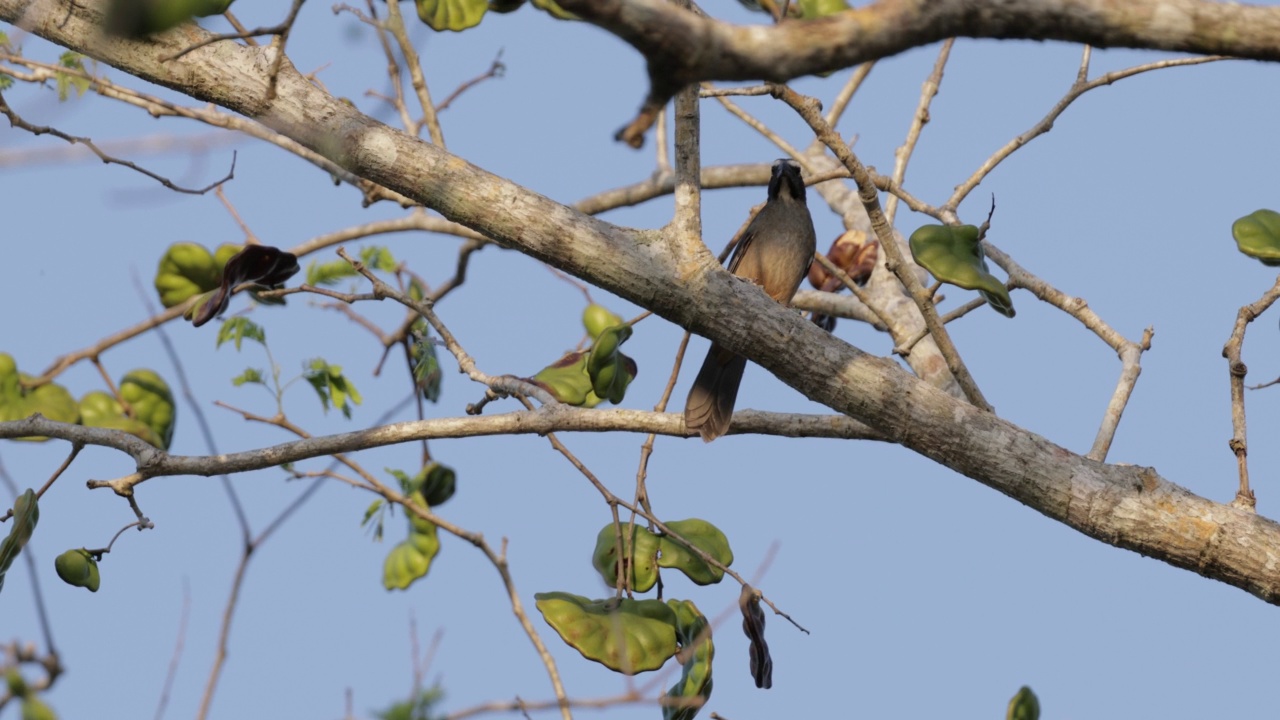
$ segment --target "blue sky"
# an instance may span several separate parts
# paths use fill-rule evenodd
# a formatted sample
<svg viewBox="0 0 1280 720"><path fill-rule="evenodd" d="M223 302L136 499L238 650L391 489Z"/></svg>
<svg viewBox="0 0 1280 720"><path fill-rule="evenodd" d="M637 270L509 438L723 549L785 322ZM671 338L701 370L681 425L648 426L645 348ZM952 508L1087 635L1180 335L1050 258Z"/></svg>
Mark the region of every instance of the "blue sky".
<svg viewBox="0 0 1280 720"><path fill-rule="evenodd" d="M654 507L662 518L705 517L729 534L739 571L750 578L777 546L759 586L812 635L769 615L774 689L755 690L747 670L747 644L733 618L718 628L712 710L727 718L815 716L996 718L1021 684L1038 692L1046 719L1263 715L1276 703L1276 609L1241 591L1091 540L911 452L886 444L732 436L711 444L660 437L649 468ZM1149 466L1195 492L1226 503L1235 493L1226 363L1220 353L1238 309L1274 283L1272 271L1236 252L1229 225L1259 207L1275 207L1274 65L1232 61L1145 74L1086 94L1044 135L1006 161L960 208L964 221L981 222L993 192L999 205L989 238L1032 272L1089 305L1131 340L1153 325L1156 337L1108 460ZM545 672L513 616L495 570L471 546L448 536L429 576L402 594L381 589L382 557L405 531L398 517L378 545L358 525L370 496L328 483L252 559L212 717L341 717L349 688L357 715L384 707L410 689L410 617L423 641L444 630L428 679L441 681L450 713L489 700L552 698ZM90 447L46 496L31 548L67 673L47 699L65 717L154 715L190 587L190 618L167 718L195 715L239 552L239 531L219 480L192 477L155 478L137 490L156 531L124 534L102 565L102 590L94 595L58 582L51 560L66 547L101 546L133 516L122 499L82 484L130 472L128 458ZM0 133L6 281L0 288L0 346L27 372L145 317L157 260L171 242L242 242L243 235L216 197L175 195L135 172L94 162L12 162L16 154L63 143L9 129ZM528 7L457 35L413 29L437 101L502 53L506 76L473 88L441 116L449 151L565 203L648 177L655 158L612 141L646 92L642 60L626 45L592 26L551 21ZM597 492L540 437L436 441L432 453L458 471L458 494L440 513L495 543L506 537L515 583L530 613L535 591L605 595L589 555L609 512ZM954 338L986 396L1001 415L1076 452L1087 452L1121 367L1113 352L1073 319L1016 291L1013 321L981 308L953 326ZM937 204L996 148L1040 119L1074 80L1081 49L1063 43L958 41L905 184L916 195ZM579 341L582 295L525 256L491 247L475 255L467 283L438 310L484 372L530 375ZM320 234L404 213L385 203L363 210L358 193L272 146L249 140L136 160L182 184L205 185L224 174L234 146L239 159L226 196L261 241L287 248ZM366 399L351 420L322 412L310 388L297 384L285 398L289 417L315 435L368 427L407 392L402 366L372 376L381 348L345 317L296 295L286 307L253 310L286 377L318 355L344 368ZM269 415L272 398L229 379L266 361L257 347L215 349L213 327L166 326L222 451L245 450L290 439L212 405L217 400ZM384 122L396 115L365 91L387 92L385 61L370 32L349 17L309 3L288 46L294 63ZM933 45L880 62L841 123L863 161L888 173L938 48ZM165 134L207 139L212 130L89 96L60 104L52 90L17 86L5 98L26 120L103 141ZM623 406L650 409L664 386L681 330L655 317L640 324L626 348L641 370ZM1250 464L1261 513L1274 514L1280 388L1249 393ZM703 164L772 161L780 152L710 101L704 104ZM642 436L567 435L562 438L614 492L630 497ZM573 697L596 698L623 692L628 682L565 647L534 613ZM404 233L376 239L434 284L452 275L457 238ZM258 532L307 486L269 470L232 479ZM765 193L758 188L708 192L704 204L704 236L718 250ZM0 638L39 641L29 576L20 562L0 593ZM0 462L19 486L40 486L65 455L66 444L3 443ZM738 408L816 412L820 409L755 366L747 371ZM113 379L139 366L176 377L158 337L148 334L101 356ZM1276 320L1268 314L1252 326L1244 350L1251 385L1280 375ZM446 358L443 397L430 416L456 416L483 394ZM671 577L666 590L715 616L737 601L730 584L701 588ZM803 123L768 97L741 101L799 146L810 140ZM670 217L669 197L605 215L618 224L658 228ZM208 454L187 401L181 402L173 453ZM416 466L417 445L357 454L370 471ZM1095 52L1093 74L1168 57L1145 51ZM870 352L888 354L888 338L845 320L836 334ZM77 396L102 386L95 369L81 363L60 379ZM829 102L848 75L845 71L794 85ZM277 22L283 3L236 7L249 26ZM839 232L839 219L814 200L820 248ZM395 306L357 308L388 328L401 318ZM611 718L658 718L656 706L611 709ZM52 62L60 50L28 38L25 53ZM627 318L637 309L598 290L593 296ZM901 209L897 228L906 235L928 220ZM759 22L732 4L709 8L737 22ZM678 408L693 371L686 369L674 394ZM950 289L948 308L971 294Z"/></svg>

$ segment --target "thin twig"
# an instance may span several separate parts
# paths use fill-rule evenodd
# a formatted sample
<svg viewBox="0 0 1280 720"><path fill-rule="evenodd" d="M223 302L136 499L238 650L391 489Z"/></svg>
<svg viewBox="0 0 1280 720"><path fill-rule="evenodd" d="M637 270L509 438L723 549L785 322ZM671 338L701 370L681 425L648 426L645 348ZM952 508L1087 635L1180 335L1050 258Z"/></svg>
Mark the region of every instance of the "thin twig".
<svg viewBox="0 0 1280 720"><path fill-rule="evenodd" d="M542 403L548 405L559 405L558 401L549 393L540 387L522 379L509 376L493 377L479 370L473 358L467 353L431 307L432 303L415 301L406 294L395 289L377 277L361 262L349 256L342 247L336 253L350 263L355 270L363 275L374 285L373 299L390 298L419 313L432 327L441 338L445 346L458 362L460 371L465 373L473 380L497 391L514 395L535 397Z"/></svg>
<svg viewBox="0 0 1280 720"><path fill-rule="evenodd" d="M408 36L398 2L387 3L388 19L383 25L396 41L405 60L405 64L410 76L411 85L415 90L432 143L440 147L445 147L445 142L435 106L432 102L418 54Z"/></svg>
<svg viewBox="0 0 1280 720"><path fill-rule="evenodd" d="M123 160L107 154L98 147L90 138L70 135L55 128L30 124L24 120L7 104L2 93L0 93L0 113L9 119L11 126L25 130L35 135L49 134L73 144L81 144L90 150L105 163L121 165L153 179L169 189L185 194L202 195L218 187L234 178L236 155L234 150L230 170L225 177L203 188L195 189L179 186L170 180L131 161Z"/></svg>
<svg viewBox="0 0 1280 720"><path fill-rule="evenodd" d="M399 194L355 175L318 153L303 146L296 141L255 121L208 106L197 108L181 106L89 74L85 71L43 63L10 53L0 52L0 60L34 70L31 74L20 73L8 68L0 68L0 73L25 82L39 83L65 75L86 79L90 82L90 88L102 96L141 108L154 117L182 117L196 120L215 127L235 130L276 145L318 167L361 191L367 205L382 200L390 200L407 208L418 204Z"/></svg>
<svg viewBox="0 0 1280 720"><path fill-rule="evenodd" d="M1011 140L994 153L967 179L958 185L952 195L943 206L944 211L953 213L973 189L997 166L1014 152L1037 137L1051 130L1057 118L1079 97L1086 92L1141 73L1165 68L1198 64L1233 59L1222 56L1210 56L1172 59L1155 62L1107 73L1091 81L1086 81L1083 76L1087 73L1090 48L1086 45L1083 59L1076 80L1063 98L1059 100L1041 120L1026 131Z"/></svg>
<svg viewBox="0 0 1280 720"><path fill-rule="evenodd" d="M892 179L893 184L900 186L904 180L907 166L917 144L923 128L930 118L930 107L932 99L937 95L949 55L954 43L953 38L945 41L942 45L932 70L922 87L921 95L904 143L895 150L895 163ZM899 200L896 195L890 194L885 204L885 215L888 222L893 225Z"/></svg>
<svg viewBox="0 0 1280 720"><path fill-rule="evenodd" d="M155 720L162 720L167 707L183 651L189 619L191 602L191 595L189 582L184 576L183 581L183 599L179 625L173 653L171 657L161 691L155 715Z"/></svg>
<svg viewBox="0 0 1280 720"><path fill-rule="evenodd" d="M777 146L783 153L802 162L803 154L766 125L726 97L718 96L716 98L726 110ZM702 83L704 88L715 89L710 83Z"/></svg>
<svg viewBox="0 0 1280 720"><path fill-rule="evenodd" d="M1141 370L1140 361L1142 353L1149 349L1154 331L1149 327L1139 342L1130 341L1099 317L1082 298L1069 296L1028 271L992 243L984 240L982 244L984 254L1008 273L1008 286L1027 289L1040 300L1060 309L1076 319L1116 352L1122 362L1121 374L1112 397L1104 413L1104 417L1093 445L1087 457L1100 462L1105 460L1121 417Z"/></svg>
<svg viewBox="0 0 1280 720"><path fill-rule="evenodd" d="M831 104L830 108L825 116L827 123L833 126L837 125L852 99L875 65L875 61L868 61L857 66Z"/></svg>
<svg viewBox="0 0 1280 720"><path fill-rule="evenodd" d="M1249 482L1247 459L1247 433L1244 398L1244 379L1247 373L1247 367L1242 361L1242 347L1247 326L1280 298L1280 277L1275 284L1256 301L1239 309L1232 331L1222 351L1223 357L1228 360L1233 434L1229 445L1237 460L1239 476L1239 487L1232 505L1242 509L1253 510L1257 503Z"/></svg>
<svg viewBox="0 0 1280 720"><path fill-rule="evenodd" d="M276 96L279 73L283 63L288 40L304 0L293 0L288 16L281 25L281 30L272 41L272 48L275 52L269 74L268 87L265 98L269 102L274 100Z"/></svg>
<svg viewBox="0 0 1280 720"><path fill-rule="evenodd" d="M465 92L475 86L489 79L501 78L505 75L506 65L500 61L504 50L500 49L488 70L480 75L463 82L448 96L436 108L437 113L444 111L459 97Z"/></svg>

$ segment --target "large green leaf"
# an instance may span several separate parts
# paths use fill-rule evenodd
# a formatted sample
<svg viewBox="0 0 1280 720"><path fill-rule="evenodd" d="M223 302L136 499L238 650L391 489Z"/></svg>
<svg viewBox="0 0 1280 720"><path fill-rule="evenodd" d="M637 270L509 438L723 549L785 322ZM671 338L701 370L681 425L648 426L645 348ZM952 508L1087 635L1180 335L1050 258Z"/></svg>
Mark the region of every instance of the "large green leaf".
<svg viewBox="0 0 1280 720"><path fill-rule="evenodd" d="M1036 696L1028 686L1023 686L1010 701L1006 716L1007 720L1038 720L1040 713L1039 703Z"/></svg>
<svg viewBox="0 0 1280 720"><path fill-rule="evenodd" d="M5 575L24 546L30 539L39 518L39 511L37 499L32 489L27 489L16 498L12 509L13 515L9 522L9 533L0 543L0 589L3 588Z"/></svg>
<svg viewBox="0 0 1280 720"><path fill-rule="evenodd" d="M586 370L591 382L592 390L597 397L608 400L615 404L620 403L624 398L627 387L637 374L637 365L633 359L620 352L620 347L633 333L631 326L624 324L607 327L596 337L588 356Z"/></svg>
<svg viewBox="0 0 1280 720"><path fill-rule="evenodd" d="M590 352L581 351L568 353L527 380L543 388L560 402L575 406L594 407L603 401L593 391L591 378L587 373L587 360Z"/></svg>
<svg viewBox="0 0 1280 720"><path fill-rule="evenodd" d="M104 24L109 33L125 37L140 38L153 33L161 32L196 17L204 17L225 12L234 0L111 0L106 4Z"/></svg>
<svg viewBox="0 0 1280 720"><path fill-rule="evenodd" d="M666 696L670 703L663 706L663 720L692 720L712 694L712 662L714 655L710 623L692 601L672 600L666 601L676 617L676 635L682 651L680 657L684 659L682 676L669 690Z"/></svg>
<svg viewBox="0 0 1280 720"><path fill-rule="evenodd" d="M584 327L594 342L605 330L625 323L622 318L601 305L593 303L585 308L582 319Z"/></svg>
<svg viewBox="0 0 1280 720"><path fill-rule="evenodd" d="M82 425L123 431L131 434L154 446L164 448L163 440L152 428L142 421L128 417L124 409L114 397L105 391L91 391L83 396L79 402Z"/></svg>
<svg viewBox="0 0 1280 720"><path fill-rule="evenodd" d="M979 228L969 225L923 225L910 236L909 244L916 261L940 281L966 289L977 290L995 310L1008 317L1014 317L1015 312L1006 286L989 272L981 246Z"/></svg>
<svg viewBox="0 0 1280 720"><path fill-rule="evenodd" d="M411 515L411 520L415 521L409 538L392 548L384 562L383 585L388 590L396 589L405 590L415 581L425 576L429 570L432 561L437 554L440 546L436 526Z"/></svg>
<svg viewBox="0 0 1280 720"><path fill-rule="evenodd" d="M68 423L79 423L80 415L78 404L68 391L60 385L50 383L31 389L25 389L21 383L28 382L33 378L18 371L14 359L6 353L0 353L0 422L25 419L37 413L51 420ZM32 441L43 441L48 439L39 435L17 439Z"/></svg>
<svg viewBox="0 0 1280 720"><path fill-rule="evenodd" d="M850 9L849 3L845 0L799 0L803 19L811 19L830 15Z"/></svg>
<svg viewBox="0 0 1280 720"><path fill-rule="evenodd" d="M178 305L195 295L209 291L217 287L220 281L221 267L207 248L193 242L179 242L170 245L160 260L154 282L162 304L167 308Z"/></svg>
<svg viewBox="0 0 1280 720"><path fill-rule="evenodd" d="M479 24L488 8L488 0L415 0L418 16L422 21L435 30L461 31Z"/></svg>
<svg viewBox="0 0 1280 720"><path fill-rule="evenodd" d="M86 549L80 548L66 551L55 559L55 569L59 577L68 584L77 587L84 587L94 593L100 588L100 575L98 565L94 557Z"/></svg>
<svg viewBox="0 0 1280 720"><path fill-rule="evenodd" d="M546 621L568 645L575 648L588 659L602 664L616 671L631 674L658 669L676 652L675 615L663 601L622 599L590 600L584 597L562 592L536 593L536 605Z"/></svg>
<svg viewBox="0 0 1280 720"><path fill-rule="evenodd" d="M120 384L120 394L133 410L135 418L150 427L160 439L160 448L167 449L171 446L176 418L176 407L173 394L166 382L154 371L147 369L136 369L125 375Z"/></svg>
<svg viewBox="0 0 1280 720"><path fill-rule="evenodd" d="M706 562L684 545L670 537L664 535L660 540L659 566L677 569L684 573L696 584L707 585L720 582L725 574L723 570ZM732 564L734 557L726 536L714 525L704 520L694 518L686 520L666 522L668 528L727 567Z"/></svg>
<svg viewBox="0 0 1280 720"><path fill-rule="evenodd" d="M633 526L634 540L630 537L627 523L621 526L626 561L622 564L624 574L630 570L634 572L631 589L636 592L648 592L656 583L658 578L657 559L659 548L659 538L642 526ZM609 523L598 533L597 544L593 553L592 564L608 586L616 588L618 567L618 531L613 523Z"/></svg>
<svg viewBox="0 0 1280 720"><path fill-rule="evenodd" d="M1244 254L1257 259L1267 266L1280 266L1280 213L1267 209L1260 209L1235 221L1232 226L1232 234L1240 251Z"/></svg>
<svg viewBox="0 0 1280 720"><path fill-rule="evenodd" d="M569 12L560 7L554 0L532 0L532 5L558 19L565 20L576 20L579 18L574 14Z"/></svg>

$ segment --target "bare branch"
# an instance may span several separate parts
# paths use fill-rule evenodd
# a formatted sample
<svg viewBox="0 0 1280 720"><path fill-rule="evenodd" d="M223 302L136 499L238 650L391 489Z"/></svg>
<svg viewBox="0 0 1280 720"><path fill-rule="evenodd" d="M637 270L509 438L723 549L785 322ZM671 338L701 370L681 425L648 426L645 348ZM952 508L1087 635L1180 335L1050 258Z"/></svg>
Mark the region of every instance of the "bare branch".
<svg viewBox="0 0 1280 720"><path fill-rule="evenodd" d="M1222 351L1223 357L1228 360L1233 432L1229 445L1237 460L1239 477L1239 487L1232 505L1244 509L1253 510L1256 503L1254 494L1249 483L1247 460L1247 433L1244 398L1244 379L1247 373L1247 367L1242 360L1242 347L1247 326L1280 299L1280 279L1256 301L1240 308L1231 333Z"/></svg>
<svg viewBox="0 0 1280 720"><path fill-rule="evenodd" d="M501 62L502 52L501 48L487 71L462 83L436 107L437 112L443 112L459 97L466 91L487 80L504 77L506 66Z"/></svg>
<svg viewBox="0 0 1280 720"><path fill-rule="evenodd" d="M895 164L891 182L898 187L904 180L907 166L916 146L923 128L930 118L929 108L933 98L938 93L945 66L954 43L954 39L947 39L942 45L932 71L922 87L921 96L903 145L895 150ZM893 225L899 198L895 195L890 194L885 205L885 215L888 222Z"/></svg>
<svg viewBox="0 0 1280 720"><path fill-rule="evenodd" d="M1105 74L1091 81L1086 81L1090 48L1086 47L1077 79L1064 97L1036 124L1004 145L991 156L967 179L956 187L952 195L943 206L943 211L953 213L968 195L998 165L1017 150L1037 137L1050 131L1058 117L1078 98L1086 92L1144 72L1172 67L1201 64L1231 59L1223 56L1187 58L1159 61Z"/></svg>
<svg viewBox="0 0 1280 720"><path fill-rule="evenodd" d="M202 195L218 187L234 178L235 160L236 156L234 150L230 170L225 177L201 189L189 189L177 185L165 177L144 168L130 161L119 159L103 152L90 138L70 135L55 128L30 124L17 115L7 103L0 92L0 113L9 119L11 126L26 130L36 135L49 134L62 139L72 144L82 144L107 164L117 164L131 169L155 180L164 186L179 193Z"/></svg>

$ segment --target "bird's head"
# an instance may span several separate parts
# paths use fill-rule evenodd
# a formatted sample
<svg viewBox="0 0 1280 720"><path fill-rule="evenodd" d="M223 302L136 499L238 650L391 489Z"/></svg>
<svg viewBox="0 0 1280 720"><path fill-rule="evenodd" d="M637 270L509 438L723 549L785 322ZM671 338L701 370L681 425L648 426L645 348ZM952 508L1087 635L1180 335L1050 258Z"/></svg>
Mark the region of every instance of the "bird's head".
<svg viewBox="0 0 1280 720"><path fill-rule="evenodd" d="M772 167L772 172L768 192L768 200L775 200L784 190L792 199L804 202L806 193L804 183L801 176L801 169L798 163L788 157L776 160Z"/></svg>

